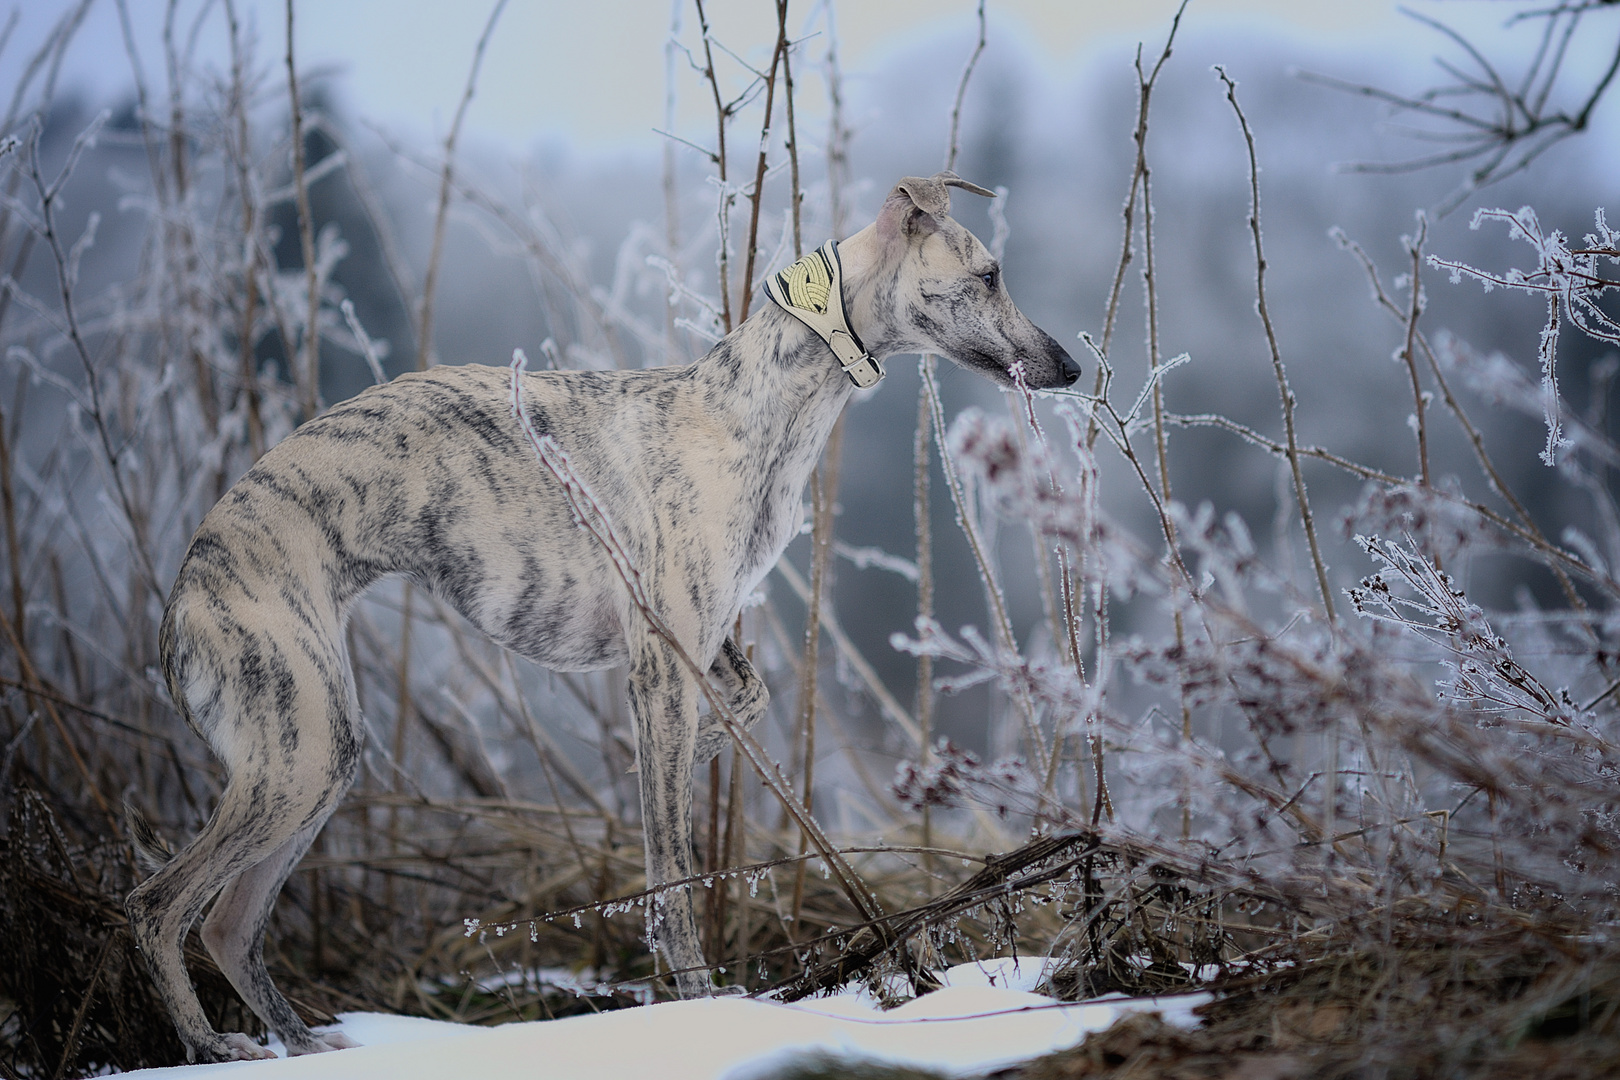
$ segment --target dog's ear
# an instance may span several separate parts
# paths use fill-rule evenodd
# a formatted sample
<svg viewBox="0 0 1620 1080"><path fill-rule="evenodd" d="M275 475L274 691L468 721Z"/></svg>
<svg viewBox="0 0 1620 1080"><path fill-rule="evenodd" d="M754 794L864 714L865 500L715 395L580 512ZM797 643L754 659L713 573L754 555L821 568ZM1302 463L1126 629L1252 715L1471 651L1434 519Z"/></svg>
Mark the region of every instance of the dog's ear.
<svg viewBox="0 0 1620 1080"><path fill-rule="evenodd" d="M928 178L916 177L903 177L888 195L878 217L879 234L887 239L924 235L937 229L941 220L950 214L949 187L955 187L994 199L994 192L961 179L953 172L945 171Z"/></svg>

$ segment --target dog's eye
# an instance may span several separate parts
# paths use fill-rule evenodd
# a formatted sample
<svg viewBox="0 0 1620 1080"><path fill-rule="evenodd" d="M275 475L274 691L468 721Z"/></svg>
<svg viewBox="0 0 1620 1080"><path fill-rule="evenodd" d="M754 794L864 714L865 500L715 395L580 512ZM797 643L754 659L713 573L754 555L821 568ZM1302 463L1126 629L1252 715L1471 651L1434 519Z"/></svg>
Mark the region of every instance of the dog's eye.
<svg viewBox="0 0 1620 1080"><path fill-rule="evenodd" d="M998 280L998 273L995 269L979 275L980 279L985 285L987 289L994 291Z"/></svg>

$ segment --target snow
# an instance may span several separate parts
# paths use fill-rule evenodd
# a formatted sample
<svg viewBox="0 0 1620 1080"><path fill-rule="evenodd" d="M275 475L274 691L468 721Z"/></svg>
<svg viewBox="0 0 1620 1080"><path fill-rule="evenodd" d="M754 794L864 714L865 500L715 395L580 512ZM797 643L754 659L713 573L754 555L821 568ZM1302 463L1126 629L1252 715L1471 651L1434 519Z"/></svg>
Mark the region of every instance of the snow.
<svg viewBox="0 0 1620 1080"><path fill-rule="evenodd" d="M417 1018L361 1013L343 1014L341 1031L362 1044L359 1048L296 1058L148 1070L128 1074L148 1079L200 1080L213 1076L325 1079L446 1080L450 1078L580 1080L761 1080L814 1052L847 1061L877 1061L938 1070L945 1075L975 1074L1078 1044L1090 1032L1105 1029L1127 1011L1157 1011L1170 1023L1193 1027L1192 1009L1208 1000L1208 994L1136 999L1112 997L1068 1005L1032 992L1043 972L1041 960L1005 958L949 970L945 988L884 1012L861 991L791 1004L737 996L670 1002L564 1019L480 1027Z"/></svg>

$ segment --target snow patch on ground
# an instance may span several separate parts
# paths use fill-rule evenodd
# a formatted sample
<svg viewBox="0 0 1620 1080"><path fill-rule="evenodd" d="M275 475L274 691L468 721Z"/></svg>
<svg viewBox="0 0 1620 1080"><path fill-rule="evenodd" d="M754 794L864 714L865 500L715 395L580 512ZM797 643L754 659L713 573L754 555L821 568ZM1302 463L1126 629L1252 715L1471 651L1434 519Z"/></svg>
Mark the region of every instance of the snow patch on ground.
<svg viewBox="0 0 1620 1080"><path fill-rule="evenodd" d="M359 1048L298 1058L140 1071L131 1076L188 1080L247 1073L263 1080L462 1080L534 1080L647 1080L760 1080L814 1052L848 1061L881 1061L964 1075L1007 1065L1078 1044L1089 1032L1105 1029L1126 1011L1158 1011L1169 1022L1189 1027L1197 1024L1191 1010L1209 999L1207 994L1141 999L1108 998L1068 1005L1034 993L1045 966L1040 959L1001 959L956 967L946 973L946 987L884 1013L863 990L790 1004L738 997L662 1003L588 1016L486 1028L408 1017L360 1013L343 1014L341 1031L363 1045Z"/></svg>

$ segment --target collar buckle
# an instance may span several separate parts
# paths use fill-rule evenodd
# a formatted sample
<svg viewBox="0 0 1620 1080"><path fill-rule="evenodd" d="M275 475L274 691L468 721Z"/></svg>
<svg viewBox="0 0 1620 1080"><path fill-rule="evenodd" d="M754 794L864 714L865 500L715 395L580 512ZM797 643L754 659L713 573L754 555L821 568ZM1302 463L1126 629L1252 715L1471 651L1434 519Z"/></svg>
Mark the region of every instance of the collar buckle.
<svg viewBox="0 0 1620 1080"><path fill-rule="evenodd" d="M826 340L845 372L857 388L865 389L875 385L886 375L880 361L864 351L851 335L841 330L834 330Z"/></svg>

